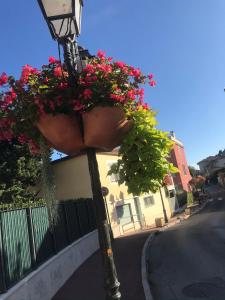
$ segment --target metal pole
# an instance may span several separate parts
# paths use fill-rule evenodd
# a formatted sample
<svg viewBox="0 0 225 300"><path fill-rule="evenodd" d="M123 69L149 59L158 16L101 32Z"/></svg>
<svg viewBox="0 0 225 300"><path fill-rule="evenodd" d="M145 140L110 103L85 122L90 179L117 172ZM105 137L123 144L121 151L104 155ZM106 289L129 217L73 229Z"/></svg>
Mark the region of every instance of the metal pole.
<svg viewBox="0 0 225 300"><path fill-rule="evenodd" d="M159 190L161 198L163 210L164 217L165 223L168 223L168 219L165 207L162 194L161 188L159 188Z"/></svg>
<svg viewBox="0 0 225 300"><path fill-rule="evenodd" d="M119 288L120 284L118 280L117 275L111 244L110 234L105 207L104 199L102 194L100 178L98 166L95 149L93 148L87 148L87 154L89 169L91 181L94 207L98 232L99 241L104 267L104 273L106 296L106 300L121 300L121 295ZM75 79L75 75L76 69L74 68L77 63L79 58L77 53L78 53L77 45L72 38L65 38L60 41L64 49L64 56L69 76L69 80L71 85L76 85Z"/></svg>
<svg viewBox="0 0 225 300"><path fill-rule="evenodd" d="M117 300L121 299L121 293L119 292L119 288L120 284L117 277L116 267L115 267L112 248L111 245L110 233L107 218L104 201L101 189L100 177L99 173L97 160L95 150L94 148L87 149L87 154L91 181L93 197L95 211L97 222L97 226L98 230L100 247L104 266L104 272L106 295L106 300Z"/></svg>

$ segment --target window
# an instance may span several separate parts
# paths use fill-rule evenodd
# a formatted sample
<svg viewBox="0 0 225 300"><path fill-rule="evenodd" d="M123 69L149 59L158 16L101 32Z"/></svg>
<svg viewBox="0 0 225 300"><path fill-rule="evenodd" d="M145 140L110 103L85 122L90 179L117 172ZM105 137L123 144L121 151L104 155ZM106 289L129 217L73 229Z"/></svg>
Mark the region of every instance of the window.
<svg viewBox="0 0 225 300"><path fill-rule="evenodd" d="M145 207L149 207L155 204L154 198L151 194L151 196L144 197L144 199Z"/></svg>
<svg viewBox="0 0 225 300"><path fill-rule="evenodd" d="M171 198L175 197L175 190L170 190L169 193L169 197Z"/></svg>
<svg viewBox="0 0 225 300"><path fill-rule="evenodd" d="M187 174L186 170L185 165L182 165L184 175L188 175Z"/></svg>
<svg viewBox="0 0 225 300"><path fill-rule="evenodd" d="M107 177L109 177L109 180L111 183L118 182L119 178L119 174L117 173L115 174L113 174ZM108 161L107 164L108 171L109 171L112 165L116 163L116 161Z"/></svg>
<svg viewBox="0 0 225 300"><path fill-rule="evenodd" d="M117 216L119 220L119 222L121 225L125 225L131 223L132 221L132 217L130 204L123 204L125 205L116 206L116 210Z"/></svg>

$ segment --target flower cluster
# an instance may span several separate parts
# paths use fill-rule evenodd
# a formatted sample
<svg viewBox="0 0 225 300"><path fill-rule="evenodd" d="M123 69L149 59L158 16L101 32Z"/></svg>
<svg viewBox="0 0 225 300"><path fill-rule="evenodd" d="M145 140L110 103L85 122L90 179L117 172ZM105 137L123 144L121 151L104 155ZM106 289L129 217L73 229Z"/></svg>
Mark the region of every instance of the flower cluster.
<svg viewBox="0 0 225 300"><path fill-rule="evenodd" d="M140 86L148 81L151 87L156 85L152 74L146 76L138 69L119 61L115 61L111 58L106 58L104 51L98 51L97 56L89 60L85 68L78 74L74 80L74 86L71 86L66 68L57 60L50 56L48 65L43 65L40 70L27 65L22 68L21 76L17 81L13 76L8 76L4 72L0 77L0 140L10 140L15 138L22 143L28 142L33 152L38 150L37 143L40 134L35 124L43 114L55 114L59 113L70 114L82 113L86 111L90 110L96 106L121 106L125 111L134 111L141 107L148 110L148 105L144 103L144 89Z"/></svg>
<svg viewBox="0 0 225 300"><path fill-rule="evenodd" d="M139 86L149 80L150 86L155 86L156 84L152 74L146 76L142 74L140 70L119 61L113 61L111 57L107 58L104 51L98 51L97 57L93 58L85 67L80 75L78 83L80 88L80 92L77 99L80 104L78 108L80 110L85 110L90 109L97 105L121 106L126 109L137 109L138 106L143 106L144 108L148 108L147 104L144 103L144 89Z"/></svg>

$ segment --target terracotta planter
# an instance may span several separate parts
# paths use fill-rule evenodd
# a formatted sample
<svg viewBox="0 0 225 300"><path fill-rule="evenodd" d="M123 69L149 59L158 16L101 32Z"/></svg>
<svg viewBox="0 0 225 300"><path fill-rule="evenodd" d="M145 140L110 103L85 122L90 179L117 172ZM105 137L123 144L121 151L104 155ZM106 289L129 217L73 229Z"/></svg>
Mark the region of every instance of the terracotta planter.
<svg viewBox="0 0 225 300"><path fill-rule="evenodd" d="M64 114L50 115L52 114L48 114L41 116L37 125L38 128L42 134L53 147L57 150L66 154L71 155L76 153L81 150L85 148L82 137L79 124L77 119L75 116L73 117Z"/></svg>
<svg viewBox="0 0 225 300"><path fill-rule="evenodd" d="M122 140L125 135L131 128L133 124L131 120L126 120L125 114L121 108L117 107L103 107L99 106L94 108L89 112L87 112L82 115L83 119L84 136L84 140L85 146L90 147L101 149L106 151L110 151L120 144Z"/></svg>

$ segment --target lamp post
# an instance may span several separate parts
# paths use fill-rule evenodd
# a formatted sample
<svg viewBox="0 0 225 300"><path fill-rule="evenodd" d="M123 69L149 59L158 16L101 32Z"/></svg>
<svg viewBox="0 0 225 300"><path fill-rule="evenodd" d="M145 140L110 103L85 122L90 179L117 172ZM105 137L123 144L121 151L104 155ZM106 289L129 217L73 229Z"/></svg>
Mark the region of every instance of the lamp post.
<svg viewBox="0 0 225 300"><path fill-rule="evenodd" d="M166 211L164 202L162 192L161 187L159 188L160 196L161 200L163 209L164 219L165 223L168 223L168 219Z"/></svg>
<svg viewBox="0 0 225 300"><path fill-rule="evenodd" d="M76 42L76 37L80 34L83 3L83 0L38 0L39 5L46 21L53 39L57 40L59 44L61 44L64 50L64 58L69 76L69 81L71 86L75 86L76 84L75 78L77 73L82 69L82 62L80 58L78 46ZM104 268L104 275L106 294L106 300L117 300L121 299L121 294L119 290L120 283L119 283L115 266L114 261L109 229L105 208L104 199L102 194L100 178L97 159L96 156L96 152L94 148L88 148L87 151L88 162L92 188L93 199L100 246ZM88 57L88 52L82 51L81 55L84 60L87 55Z"/></svg>

